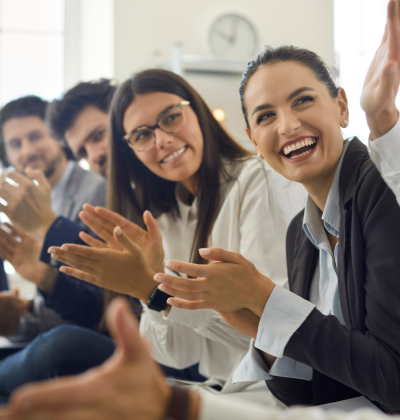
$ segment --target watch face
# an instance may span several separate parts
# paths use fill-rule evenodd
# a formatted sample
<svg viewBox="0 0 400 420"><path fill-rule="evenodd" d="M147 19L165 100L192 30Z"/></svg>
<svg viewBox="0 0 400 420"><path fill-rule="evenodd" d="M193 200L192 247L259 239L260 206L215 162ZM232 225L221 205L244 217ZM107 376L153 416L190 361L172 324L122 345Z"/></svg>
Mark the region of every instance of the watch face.
<svg viewBox="0 0 400 420"><path fill-rule="evenodd" d="M254 58L257 49L258 39L256 31L252 24L244 17L238 14L225 14L214 21L210 28L208 41L211 52L214 56L221 58L237 60L246 60Z"/></svg>

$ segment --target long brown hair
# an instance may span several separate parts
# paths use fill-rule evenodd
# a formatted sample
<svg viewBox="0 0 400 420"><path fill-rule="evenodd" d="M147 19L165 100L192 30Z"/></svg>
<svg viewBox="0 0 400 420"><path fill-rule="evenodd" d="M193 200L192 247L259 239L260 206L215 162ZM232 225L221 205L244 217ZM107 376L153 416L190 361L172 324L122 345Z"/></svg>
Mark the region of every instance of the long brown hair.
<svg viewBox="0 0 400 420"><path fill-rule="evenodd" d="M229 179L224 169L222 159L235 160L253 155L233 139L216 120L205 102L192 86L181 77L171 72L158 69L149 69L136 74L119 86L113 98L111 106L111 118L110 167L108 186L108 207L112 210L143 226L142 215L145 210L150 210L156 218L163 213L171 213L175 218L179 217L179 209L175 194L176 183L162 178L154 174L139 160L131 149L125 145L121 139L126 134L123 125L124 116L127 108L135 99L136 95L141 95L153 92L163 92L177 95L184 100L188 100L198 119L204 142L202 163L198 171L198 189L196 195L198 202L198 219L192 251L191 260L196 263L205 263L197 251L200 247L207 247L212 228L219 211L220 199L220 178L222 174Z"/></svg>

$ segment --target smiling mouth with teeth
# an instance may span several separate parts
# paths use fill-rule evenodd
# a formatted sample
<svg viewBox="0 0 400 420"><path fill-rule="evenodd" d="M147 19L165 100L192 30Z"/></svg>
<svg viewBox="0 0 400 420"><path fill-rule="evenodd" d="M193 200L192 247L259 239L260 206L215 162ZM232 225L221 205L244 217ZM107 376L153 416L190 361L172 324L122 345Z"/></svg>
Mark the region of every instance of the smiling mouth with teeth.
<svg viewBox="0 0 400 420"><path fill-rule="evenodd" d="M172 153L162 160L161 159L161 163L166 163L170 162L175 159L179 156L185 152L188 146L185 146L181 148Z"/></svg>
<svg viewBox="0 0 400 420"><path fill-rule="evenodd" d="M302 140L287 146L282 149L281 152L285 157L292 159L299 158L310 154L315 147L317 142L317 139L313 137L303 138Z"/></svg>

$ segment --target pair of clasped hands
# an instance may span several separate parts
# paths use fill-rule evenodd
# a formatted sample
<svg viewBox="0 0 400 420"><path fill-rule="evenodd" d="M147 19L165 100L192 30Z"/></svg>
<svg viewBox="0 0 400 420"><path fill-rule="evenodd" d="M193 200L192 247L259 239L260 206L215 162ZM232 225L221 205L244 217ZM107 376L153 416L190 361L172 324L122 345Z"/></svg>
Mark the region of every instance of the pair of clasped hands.
<svg viewBox="0 0 400 420"><path fill-rule="evenodd" d="M275 285L271 280L257 271L254 265L238 253L226 251L220 248L205 248L199 250L201 257L213 263L209 264L197 264L174 261L167 261L164 266L176 272L187 274L193 278L178 277L164 273L162 237L156 221L148 210L143 217L147 231L114 212L107 209L86 204L80 215L82 220L100 239L95 238L84 232L80 232L80 238L90 247L73 244L65 244L60 247L49 247L52 257L65 264L60 268L62 272L98 286L138 298L145 303L156 287L174 297L168 299L168 304L177 308L193 310L209 308L218 311L228 324L244 334L252 337L256 337L259 320L266 303Z"/></svg>

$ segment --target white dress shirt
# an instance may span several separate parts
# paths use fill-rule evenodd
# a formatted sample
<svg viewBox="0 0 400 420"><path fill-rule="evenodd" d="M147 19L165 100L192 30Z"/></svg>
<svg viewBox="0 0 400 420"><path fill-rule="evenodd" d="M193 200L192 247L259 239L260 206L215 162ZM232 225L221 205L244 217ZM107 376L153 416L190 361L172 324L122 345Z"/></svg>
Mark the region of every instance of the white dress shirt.
<svg viewBox="0 0 400 420"><path fill-rule="evenodd" d="M385 181L392 190L396 196L397 200L400 205L400 118L394 127L387 133L378 139L369 142L370 154L372 160L380 172Z"/></svg>
<svg viewBox="0 0 400 420"><path fill-rule="evenodd" d="M291 220L304 206L306 196L305 191L301 185L287 180L275 172L263 161L257 158L251 158L242 163L226 163L225 167L230 174L238 173L235 181L227 182L221 181L222 205L212 230L209 246L218 246L231 251L239 252L255 264L258 270L284 288L287 282L285 247L286 230ZM172 308L168 315L150 310L145 306L140 325L140 331L150 342L155 360L161 364L180 369L199 363L199 372L214 382L223 385L222 393L239 392L249 385L245 384L233 385L231 378L234 368L247 352L250 339L228 326L214 310L202 310L192 311ZM185 205L177 196L181 217L174 219L169 213L159 216L158 221L162 235L166 260L171 259L189 261L197 218L197 204L196 200L191 206ZM261 394L268 394L264 383Z"/></svg>

